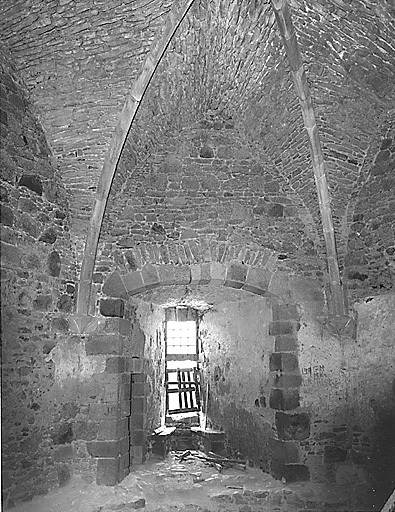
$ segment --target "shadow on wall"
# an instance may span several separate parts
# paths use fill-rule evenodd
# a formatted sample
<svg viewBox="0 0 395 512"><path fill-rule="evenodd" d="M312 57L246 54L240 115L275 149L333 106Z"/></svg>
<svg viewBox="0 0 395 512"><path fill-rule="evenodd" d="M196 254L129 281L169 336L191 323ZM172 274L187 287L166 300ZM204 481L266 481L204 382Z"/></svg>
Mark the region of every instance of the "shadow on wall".
<svg viewBox="0 0 395 512"><path fill-rule="evenodd" d="M248 459L250 464L257 467L268 473L270 472L270 460L269 437L273 437L271 425L267 424L262 426L255 420L254 415L245 409L240 408L234 403L230 403L219 415L221 423L228 425L227 432L227 437L231 453L236 456L240 455L244 458ZM218 415L211 406L210 412L214 418Z"/></svg>
<svg viewBox="0 0 395 512"><path fill-rule="evenodd" d="M374 483L377 487L376 492L386 499L395 487L395 409L378 410L374 432L374 436L372 442L372 474ZM395 379L393 380L393 388L395 398Z"/></svg>

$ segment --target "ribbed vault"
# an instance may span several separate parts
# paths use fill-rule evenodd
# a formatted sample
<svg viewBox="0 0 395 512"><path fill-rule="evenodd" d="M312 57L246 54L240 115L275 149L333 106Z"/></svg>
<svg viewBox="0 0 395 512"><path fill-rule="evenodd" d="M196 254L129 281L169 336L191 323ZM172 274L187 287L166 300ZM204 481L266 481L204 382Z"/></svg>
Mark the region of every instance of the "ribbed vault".
<svg viewBox="0 0 395 512"><path fill-rule="evenodd" d="M233 185L247 176L250 198L233 199L233 206L221 209L226 218L236 210L245 212L238 216L253 225L245 234L237 223L232 231L212 236L269 248L278 252L279 265L290 270L318 276L325 273L325 247L310 152L289 64L270 1L241 0L196 1L173 38L148 89L125 145L112 188L112 193L101 237L123 249L120 224L126 225L119 209L129 208L128 233L134 246L152 239L152 226L158 219L152 211L137 213L136 208L147 203L147 180L156 189L158 205L162 190L174 190L181 169L197 174L184 158L194 159L209 140L207 130L216 135L216 148L233 145L232 175L222 174L217 161L207 172L216 187L218 177L226 194L231 179ZM141 67L150 51L163 36L169 14L180 12L184 4L158 1L112 2L111 6L95 1L77 5L73 2L6 2L1 7L2 44L10 50L29 89L69 196L72 215L72 235L81 261L98 181L127 97L141 73ZM343 273L348 239L359 192L369 176L394 104L394 9L391 1L293 0L288 2L314 107L329 188L340 267ZM197 227L183 217L174 230L166 229L163 241L181 236L182 230ZM174 220L174 213L167 211L169 226ZM274 208L280 213L271 217L266 214ZM197 193L204 192L200 183Z"/></svg>

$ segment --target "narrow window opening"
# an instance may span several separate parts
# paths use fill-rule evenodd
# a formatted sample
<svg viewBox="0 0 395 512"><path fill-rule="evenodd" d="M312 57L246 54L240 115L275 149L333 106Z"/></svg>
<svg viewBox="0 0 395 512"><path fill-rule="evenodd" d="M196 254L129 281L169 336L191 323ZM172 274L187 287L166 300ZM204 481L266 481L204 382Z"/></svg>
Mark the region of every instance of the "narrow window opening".
<svg viewBox="0 0 395 512"><path fill-rule="evenodd" d="M198 327L196 312L190 308L171 308L166 311L165 375L166 395L166 424L171 424L183 419L196 416L197 421L200 408L200 381L198 343L197 331Z"/></svg>

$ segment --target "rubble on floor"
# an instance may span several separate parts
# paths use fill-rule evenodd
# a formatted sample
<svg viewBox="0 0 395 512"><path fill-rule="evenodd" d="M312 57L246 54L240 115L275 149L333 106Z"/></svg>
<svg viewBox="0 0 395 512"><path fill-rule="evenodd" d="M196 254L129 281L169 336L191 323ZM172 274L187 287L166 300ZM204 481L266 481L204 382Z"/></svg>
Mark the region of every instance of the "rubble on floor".
<svg viewBox="0 0 395 512"><path fill-rule="evenodd" d="M124 512L138 510L145 512L244 512L370 512L381 510L367 500L370 489L351 489L347 486L332 486L308 483L286 484L273 478L259 469L244 465L239 461L197 451L188 450L183 452L170 452L166 459L152 458L143 465L134 467L132 472L119 484L113 487L102 487L95 484L87 483L76 477L67 486L53 491L46 495L15 507L12 512Z"/></svg>

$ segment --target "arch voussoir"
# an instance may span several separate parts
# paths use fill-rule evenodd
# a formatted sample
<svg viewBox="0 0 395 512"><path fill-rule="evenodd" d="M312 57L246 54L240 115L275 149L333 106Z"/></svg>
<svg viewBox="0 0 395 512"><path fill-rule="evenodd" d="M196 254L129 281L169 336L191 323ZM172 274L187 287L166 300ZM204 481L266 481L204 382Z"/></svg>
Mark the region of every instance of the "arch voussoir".
<svg viewBox="0 0 395 512"><path fill-rule="evenodd" d="M146 264L139 270L133 271L122 275L117 271L112 272L105 281L102 290L102 294L109 297L126 299L130 297L161 286L188 285L198 285L223 286L242 290L259 295L267 295L273 274L269 269L253 267L234 261L227 264L216 262L205 262L196 264L175 266L168 264Z"/></svg>

